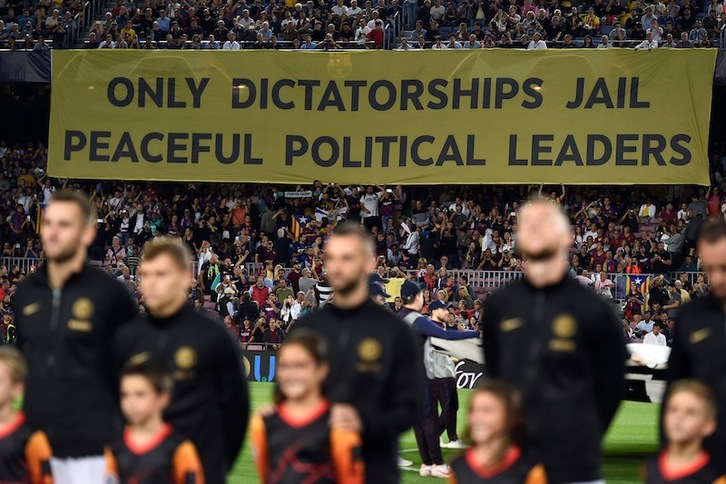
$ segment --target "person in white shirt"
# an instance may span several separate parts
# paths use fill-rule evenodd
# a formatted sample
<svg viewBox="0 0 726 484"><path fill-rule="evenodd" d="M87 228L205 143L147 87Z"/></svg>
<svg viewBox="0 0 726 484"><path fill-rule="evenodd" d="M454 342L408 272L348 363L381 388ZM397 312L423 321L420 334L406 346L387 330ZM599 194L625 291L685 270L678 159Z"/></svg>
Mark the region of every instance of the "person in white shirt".
<svg viewBox="0 0 726 484"><path fill-rule="evenodd" d="M449 41L446 47L448 49L462 49L462 44L456 40L456 36L452 33L449 37Z"/></svg>
<svg viewBox="0 0 726 484"><path fill-rule="evenodd" d="M112 49L116 48L117 44L113 41L113 37L111 34L107 34L104 41L103 41L99 44L98 49L108 48Z"/></svg>
<svg viewBox="0 0 726 484"><path fill-rule="evenodd" d="M608 41L610 40L608 36L606 35L601 36L601 41L597 48L600 49L607 49L612 48L612 44Z"/></svg>
<svg viewBox="0 0 726 484"><path fill-rule="evenodd" d="M487 249L491 251L492 255L497 255L498 251L498 248L496 244L493 239L493 231L491 228L487 228L481 240L482 255Z"/></svg>
<svg viewBox="0 0 726 484"><path fill-rule="evenodd" d="M55 191L55 187L53 187L51 181L45 177L47 175L43 175L38 181L38 185L41 187L42 195L42 204L46 205L50 202Z"/></svg>
<svg viewBox="0 0 726 484"><path fill-rule="evenodd" d="M442 42L442 40L440 36L436 36L435 41L435 42L431 47L432 50L443 50L447 48Z"/></svg>
<svg viewBox="0 0 726 484"><path fill-rule="evenodd" d="M652 23L650 28L646 30L646 32L652 34L652 39L657 42L659 42L662 40L663 32L663 28L659 26L658 21L654 20Z"/></svg>
<svg viewBox="0 0 726 484"><path fill-rule="evenodd" d="M653 39L653 34L649 31L646 36L646 39L635 47L635 50L649 50L654 49L658 47L658 42Z"/></svg>
<svg viewBox="0 0 726 484"><path fill-rule="evenodd" d="M364 224L369 231L374 225L375 225L381 228L381 220L379 208L380 199L385 191L381 186L374 187L369 185L366 191L360 199L361 216Z"/></svg>
<svg viewBox="0 0 726 484"><path fill-rule="evenodd" d="M546 43L542 40L540 32L535 32L533 36L533 40L530 41L527 47L527 50L542 50L547 49Z"/></svg>
<svg viewBox="0 0 726 484"><path fill-rule="evenodd" d="M358 4L357 0L351 0L350 5L347 10L347 14L348 18L355 17L360 14L363 13L363 9L358 6Z"/></svg>
<svg viewBox="0 0 726 484"><path fill-rule="evenodd" d="M442 5L440 0L434 0L434 5L430 7L430 17L438 22L442 22L441 21L446 13L446 8Z"/></svg>
<svg viewBox="0 0 726 484"><path fill-rule="evenodd" d="M688 213L688 208L687 204L683 203L681 206L681 209L677 212L677 216L678 220L683 220L687 222L689 220Z"/></svg>
<svg viewBox="0 0 726 484"><path fill-rule="evenodd" d="M303 304L305 300L305 294L302 290L297 293L297 297L290 310L290 315L292 320L296 322L299 318L303 308Z"/></svg>
<svg viewBox="0 0 726 484"><path fill-rule="evenodd" d="M246 31L250 29L250 26L255 26L255 20L250 16L248 8L242 11L242 16L237 18L238 24L242 30Z"/></svg>
<svg viewBox="0 0 726 484"><path fill-rule="evenodd" d="M657 217L657 211L656 207L648 197L645 203L641 205L638 215L641 219L646 218L648 219Z"/></svg>
<svg viewBox="0 0 726 484"><path fill-rule="evenodd" d="M240 46L238 42L236 42L236 34L233 32L229 32L228 37L228 41L226 41L223 45L222 50L240 50Z"/></svg>
<svg viewBox="0 0 726 484"><path fill-rule="evenodd" d="M400 249L405 250L412 256L418 255L420 246L420 236L419 232L420 228L418 226L412 230L406 222L401 223L401 235L406 236L406 240L404 244Z"/></svg>
<svg viewBox="0 0 726 484"><path fill-rule="evenodd" d="M348 13L348 9L344 4L343 0L337 0L337 4L331 8L332 14L339 17L343 15Z"/></svg>
<svg viewBox="0 0 726 484"><path fill-rule="evenodd" d="M658 346L667 346L667 341L665 336L662 332L662 323L657 322L653 324L652 332L646 334L643 339L643 344L653 345Z"/></svg>
<svg viewBox="0 0 726 484"><path fill-rule="evenodd" d="M368 29L369 32L375 29L376 27L376 22L379 21L380 14L379 14L378 10L373 10L371 15L371 19L366 25L366 26L369 30ZM416 37L414 37L413 33L411 39L413 40L418 37Z"/></svg>
<svg viewBox="0 0 726 484"><path fill-rule="evenodd" d="M401 38L401 41L399 46L396 50L402 51L409 50L413 50L413 49L408 43L408 39L404 37L405 38Z"/></svg>

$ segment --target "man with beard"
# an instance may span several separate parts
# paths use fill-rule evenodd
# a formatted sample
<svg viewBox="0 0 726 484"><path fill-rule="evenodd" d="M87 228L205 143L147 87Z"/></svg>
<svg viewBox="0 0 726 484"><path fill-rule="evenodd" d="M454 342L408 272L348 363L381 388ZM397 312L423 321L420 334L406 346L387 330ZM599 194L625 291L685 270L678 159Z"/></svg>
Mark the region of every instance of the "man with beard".
<svg viewBox="0 0 726 484"><path fill-rule="evenodd" d="M329 399L332 403L330 426L336 428L360 432L363 438L362 455L365 465L366 482L379 484L398 483L397 456L398 436L411 427L417 414L421 390L422 360L410 328L393 314L370 299L368 277L374 268L376 260L371 242L361 225L348 222L337 225L326 245L325 267L327 271L327 280L334 292L333 301L318 311L300 320L295 329L308 328L321 334L328 342L330 351Z"/></svg>
<svg viewBox="0 0 726 484"><path fill-rule="evenodd" d="M54 455L51 466L54 482L62 484L79 482L102 483L105 467L104 444L121 437L122 421L117 402L118 380L113 359L113 339L118 330L137 314L137 307L128 290L118 281L86 264L88 249L96 237L95 216L89 200L78 192L62 191L55 194L44 213L41 236L47 264L20 284L14 297L14 307L17 320L18 345L27 360L29 370L23 407L30 427L44 431L50 440Z"/></svg>
<svg viewBox="0 0 726 484"><path fill-rule="evenodd" d="M678 314L666 378L669 387L675 381L687 378L698 379L708 385L714 393L717 403L717 430L704 441L704 447L713 457L712 463L722 473L726 472L726 460L721 457L726 453L726 366L726 353L724 349L726 341L726 328L723 323L726 316L726 222L722 219L713 219L705 224L698 239L698 251L709 283L710 293L683 306Z"/></svg>
<svg viewBox="0 0 726 484"><path fill-rule="evenodd" d="M483 325L483 344L488 376L510 382L521 392L524 412L527 416L526 442L533 459L544 464L550 483L601 483L601 441L617 409L624 390L624 366L626 355L620 322L605 301L567 275L568 269L567 258L572 236L568 221L557 204L538 198L526 203L519 211L518 246L525 261L525 277L496 293L486 301Z"/></svg>

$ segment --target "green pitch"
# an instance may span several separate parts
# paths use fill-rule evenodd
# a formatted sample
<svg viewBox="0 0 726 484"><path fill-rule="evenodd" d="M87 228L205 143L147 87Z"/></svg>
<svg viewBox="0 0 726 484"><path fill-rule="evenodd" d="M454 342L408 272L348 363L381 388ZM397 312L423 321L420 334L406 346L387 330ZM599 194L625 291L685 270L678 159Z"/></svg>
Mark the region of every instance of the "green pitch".
<svg viewBox="0 0 726 484"><path fill-rule="evenodd" d="M657 425L658 405L623 401L615 421L606 438L606 453L604 467L604 477L608 483L631 483L638 482L638 468L643 456L655 450L657 445ZM408 470L401 471L404 483L412 483L435 482L435 479L418 477L417 471L420 464L413 434L408 433L401 437L400 446L406 459L414 461L414 465ZM249 446L245 445L243 453L237 462L229 480L230 484L246 484L257 482L257 475L252 462ZM271 391L274 385L267 383L252 383L250 387L251 404L253 410L271 401ZM463 426L468 391L461 391L460 395L462 407L459 412L459 427ZM451 457L455 451L444 450L445 457Z"/></svg>

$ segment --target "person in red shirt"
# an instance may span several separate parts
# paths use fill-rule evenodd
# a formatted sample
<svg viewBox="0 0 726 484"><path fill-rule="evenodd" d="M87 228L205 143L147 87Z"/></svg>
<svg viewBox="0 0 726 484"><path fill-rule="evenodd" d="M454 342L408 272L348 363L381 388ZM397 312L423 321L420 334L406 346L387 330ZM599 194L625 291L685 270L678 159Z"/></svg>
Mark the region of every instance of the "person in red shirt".
<svg viewBox="0 0 726 484"><path fill-rule="evenodd" d="M662 221L667 221L668 224L674 223L677 219L677 212L673 208L673 203L668 203L663 211L662 210L658 217Z"/></svg>
<svg viewBox="0 0 726 484"><path fill-rule="evenodd" d="M626 245L631 245L635 242L636 238L634 234L631 231L630 227L626 226L623 227L623 232L621 238L623 240L628 244Z"/></svg>
<svg viewBox="0 0 726 484"><path fill-rule="evenodd" d="M375 28L369 32L366 36L367 40L374 42L373 49L383 49L384 37L383 22L379 20L375 22Z"/></svg>
<svg viewBox="0 0 726 484"><path fill-rule="evenodd" d="M264 281L264 277L260 275L257 277L256 284L252 287L250 296L251 300L257 304L260 309L264 307L266 303L270 293L270 288L266 285Z"/></svg>
<svg viewBox="0 0 726 484"><path fill-rule="evenodd" d="M596 267L598 264L602 265L606 259L606 255L604 251L602 242L598 242L596 248L593 252L591 256L590 268Z"/></svg>
<svg viewBox="0 0 726 484"><path fill-rule="evenodd" d="M707 212L709 217L720 216L721 214L721 210L722 200L719 188L715 186L710 189L706 196L707 202Z"/></svg>

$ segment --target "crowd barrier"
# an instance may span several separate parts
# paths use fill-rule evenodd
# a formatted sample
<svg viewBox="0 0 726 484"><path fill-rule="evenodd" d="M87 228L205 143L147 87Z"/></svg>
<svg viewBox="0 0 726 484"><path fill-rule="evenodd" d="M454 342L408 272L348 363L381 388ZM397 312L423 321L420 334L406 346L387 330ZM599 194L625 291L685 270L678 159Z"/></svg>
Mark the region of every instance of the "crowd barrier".
<svg viewBox="0 0 726 484"><path fill-rule="evenodd" d="M243 361L245 368L246 379L250 382L274 382L276 377L276 372L278 361L278 352L270 349L260 350L253 350L249 349L243 350ZM484 375L484 366L469 360L461 360L456 364L455 376L458 389L470 389L474 388L476 384Z"/></svg>
<svg viewBox="0 0 726 484"><path fill-rule="evenodd" d="M469 269L452 269L448 271L458 283L459 277L465 277L467 281L473 288L489 292L498 289L513 281L521 278L524 274L519 271L507 271L503 270L493 271L485 271ZM36 259L16 257L0 257L0 264L9 270L16 265L22 272L27 273L33 272L42 261L41 259ZM627 295L628 281L631 275L620 273L608 273L607 277L613 282L612 298L621 302ZM687 274L688 282L692 285L696 283L699 275L705 275L701 272L683 272L675 271L664 275L670 280L678 278L682 272ZM243 265L249 275L256 276L263 270L264 264L252 262ZM405 272L408 277L419 277L419 271L415 270ZM194 274L198 274L199 263L194 261ZM652 274L642 274L641 277L646 278L655 276ZM286 273L291 272L293 268L285 268Z"/></svg>

